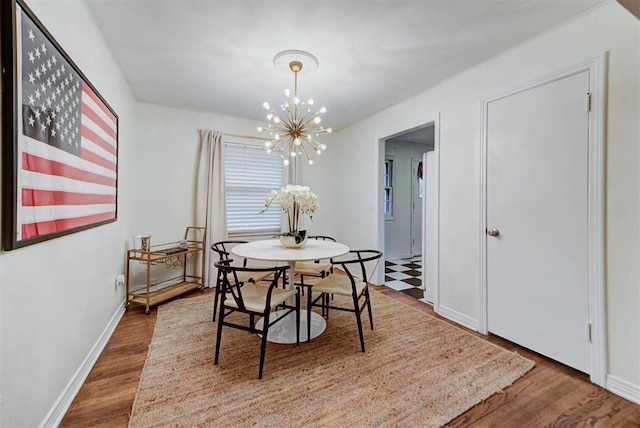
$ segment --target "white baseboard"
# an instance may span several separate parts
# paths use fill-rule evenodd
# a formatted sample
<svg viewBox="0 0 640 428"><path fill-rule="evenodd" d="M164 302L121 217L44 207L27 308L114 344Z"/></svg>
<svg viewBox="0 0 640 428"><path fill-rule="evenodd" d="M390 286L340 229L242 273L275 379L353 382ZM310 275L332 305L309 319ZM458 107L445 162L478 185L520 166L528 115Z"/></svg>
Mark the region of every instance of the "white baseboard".
<svg viewBox="0 0 640 428"><path fill-rule="evenodd" d="M108 342L125 311L124 301L118 308L112 317L104 330L82 363L60 395L59 397L40 425L40 427L57 427L60 423L96 362Z"/></svg>
<svg viewBox="0 0 640 428"><path fill-rule="evenodd" d="M474 331L479 331L479 324L478 320L474 319L442 305L438 305L436 312L437 314L455 322L461 325Z"/></svg>
<svg viewBox="0 0 640 428"><path fill-rule="evenodd" d="M631 383L621 379L615 376L607 375L606 384L606 389L613 393L634 403L640 404L640 386Z"/></svg>

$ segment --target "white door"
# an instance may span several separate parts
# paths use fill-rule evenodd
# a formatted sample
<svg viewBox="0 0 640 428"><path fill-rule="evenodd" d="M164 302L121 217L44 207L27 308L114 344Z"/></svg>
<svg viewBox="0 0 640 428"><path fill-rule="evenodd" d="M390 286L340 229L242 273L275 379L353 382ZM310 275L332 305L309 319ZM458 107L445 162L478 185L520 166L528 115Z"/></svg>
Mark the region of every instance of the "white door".
<svg viewBox="0 0 640 428"><path fill-rule="evenodd" d="M433 151L424 154L423 159L425 183L424 202L425 222L424 220L425 229L424 238L425 242L423 256L423 277L424 299L431 303L435 302L436 271L437 244L436 235L437 231L436 226L436 191L435 158L435 152Z"/></svg>
<svg viewBox="0 0 640 428"><path fill-rule="evenodd" d="M422 217L424 190L424 179L422 159L412 159L411 204L411 256L417 256L422 255Z"/></svg>
<svg viewBox="0 0 640 428"><path fill-rule="evenodd" d="M579 370L590 372L590 345L587 336L588 304L588 127L587 94L589 90L589 72L585 71L488 103L487 118L487 200L487 319L489 331Z"/></svg>

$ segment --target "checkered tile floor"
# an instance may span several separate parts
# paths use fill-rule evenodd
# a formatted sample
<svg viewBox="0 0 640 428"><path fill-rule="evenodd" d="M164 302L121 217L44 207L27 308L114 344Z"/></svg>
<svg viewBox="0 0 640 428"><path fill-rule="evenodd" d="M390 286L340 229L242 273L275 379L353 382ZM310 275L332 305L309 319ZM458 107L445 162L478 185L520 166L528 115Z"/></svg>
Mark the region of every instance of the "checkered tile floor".
<svg viewBox="0 0 640 428"><path fill-rule="evenodd" d="M422 263L422 257L414 257L410 258L387 261L385 263L385 286L409 295L421 301L424 297L424 293L421 287Z"/></svg>

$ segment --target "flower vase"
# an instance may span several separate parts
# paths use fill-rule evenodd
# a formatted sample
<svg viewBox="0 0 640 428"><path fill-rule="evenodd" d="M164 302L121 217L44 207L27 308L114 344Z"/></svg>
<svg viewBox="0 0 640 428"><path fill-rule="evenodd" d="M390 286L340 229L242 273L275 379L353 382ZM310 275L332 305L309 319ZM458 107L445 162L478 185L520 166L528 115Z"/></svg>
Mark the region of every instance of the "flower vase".
<svg viewBox="0 0 640 428"><path fill-rule="evenodd" d="M280 239L281 245L287 248L301 248L305 246L307 242L307 236L306 231L299 231L301 232L280 235Z"/></svg>

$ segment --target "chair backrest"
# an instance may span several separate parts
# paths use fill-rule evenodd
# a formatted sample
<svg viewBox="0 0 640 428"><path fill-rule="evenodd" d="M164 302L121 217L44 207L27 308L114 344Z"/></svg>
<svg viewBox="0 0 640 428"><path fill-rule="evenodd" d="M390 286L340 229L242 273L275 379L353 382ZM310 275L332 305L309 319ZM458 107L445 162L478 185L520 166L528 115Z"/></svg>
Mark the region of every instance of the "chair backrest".
<svg viewBox="0 0 640 428"><path fill-rule="evenodd" d="M238 275L240 272L255 273L269 273L273 275L268 275L270 282L266 297L266 308L270 308L271 297L273 289L278 286L278 281L281 276L285 278L287 270L291 267L287 265L262 268L252 268L236 266L232 265L233 259L226 259L214 263L222 274L222 300L224 301L227 294L231 294L236 303L237 307L241 310L246 310L243 297L242 290L245 283L240 281Z"/></svg>
<svg viewBox="0 0 640 428"><path fill-rule="evenodd" d="M336 242L336 239L332 237L328 236L318 235L314 235L316 236L309 236L308 239L313 239L325 241L331 241Z"/></svg>
<svg viewBox="0 0 640 428"><path fill-rule="evenodd" d="M348 254L331 260L333 265L340 265L345 272L349 277L352 283L355 283L355 278L352 272L355 265L359 265L362 277L365 282L369 282L369 277L367 274L366 263L372 261L380 259L384 253L378 250L350 250Z"/></svg>
<svg viewBox="0 0 640 428"><path fill-rule="evenodd" d="M231 253L230 254L231 249L236 245L247 243L249 241L233 240L227 240L221 241L216 242L211 245L211 249L217 253L220 261L226 260L230 259ZM246 259L244 259L242 265L246 267Z"/></svg>

